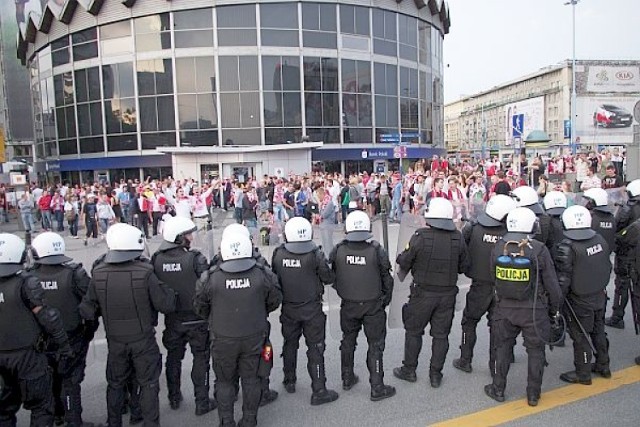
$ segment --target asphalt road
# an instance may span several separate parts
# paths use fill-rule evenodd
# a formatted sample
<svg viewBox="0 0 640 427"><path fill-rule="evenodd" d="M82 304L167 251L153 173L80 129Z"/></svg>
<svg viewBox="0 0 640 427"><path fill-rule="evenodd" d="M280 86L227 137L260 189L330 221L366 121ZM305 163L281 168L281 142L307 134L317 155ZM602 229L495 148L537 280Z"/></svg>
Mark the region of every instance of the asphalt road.
<svg viewBox="0 0 640 427"><path fill-rule="evenodd" d="M418 382L411 384L393 378L392 368L400 365L403 357L404 336L403 329L388 330L385 354L386 383L397 387L397 396L380 402L371 402L369 398L368 373L366 367L366 341L361 333L356 354L356 372L362 381L347 393L341 390L340 373L339 338L328 333L325 352L328 386L340 392L340 400L320 407L310 407L310 381L306 372L305 346L302 339L299 354L297 393L287 395L282 386L282 360L277 356L271 378L272 387L280 393L279 400L259 410L259 425L266 426L424 426L500 405L484 395L483 386L490 382L488 363L488 337L484 320L479 326L473 374L465 374L453 368L451 362L459 353L461 311L457 311L450 337L450 349L445 367L443 385L438 389L431 389L428 379L430 337L426 332L418 372ZM621 426L640 425L640 412L637 408L637 397L640 392L640 384L637 383L535 415L513 421L508 425L519 426L579 425L584 426ZM84 421L102 422L106 420L106 392L105 369L107 350L102 327L90 347L86 377L83 386ZM217 411L198 418L194 413L193 391L190 381L191 356L188 352L183 368L183 394L186 400L178 411L169 409L163 371L160 396L161 423L168 426L201 426L218 425ZM634 365L633 360L640 352L639 341L633 332L629 310L627 310L627 330L608 329L610 342L611 370L615 371ZM549 366L545 371L543 392L567 385L558 379L561 373L572 369L572 348L568 339L568 346L547 353ZM516 350L516 360L509 375L506 393L507 401L525 398L527 364L525 351L520 340ZM67 239L67 254L87 266L91 266L93 260L106 251L105 243L101 242L84 247L81 240ZM275 354L279 355L282 344L278 318L279 311L271 314L272 334ZM389 228L390 254L394 259L399 226L393 223ZM223 226L232 221L222 213L218 218L213 234L217 243ZM470 280L461 275L459 282L461 290L459 299L463 302ZM28 425L28 415L22 410L19 415L19 425ZM150 251L154 251L161 241L157 236L149 242ZM270 260L271 247L261 247L265 257ZM334 316L336 308L334 304L325 304L325 308ZM161 349L161 334L163 327L158 326L157 337ZM236 406L237 419L240 419L240 401ZM609 294L613 295L613 279L609 286ZM336 231L334 242L340 240L340 232ZM15 231L5 225L4 230Z"/></svg>

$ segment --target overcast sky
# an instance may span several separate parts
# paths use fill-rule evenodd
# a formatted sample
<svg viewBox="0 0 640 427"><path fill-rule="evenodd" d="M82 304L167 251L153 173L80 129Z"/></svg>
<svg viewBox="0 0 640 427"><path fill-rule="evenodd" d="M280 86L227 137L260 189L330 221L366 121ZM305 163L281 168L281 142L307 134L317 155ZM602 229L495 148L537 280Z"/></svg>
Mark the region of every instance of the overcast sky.
<svg viewBox="0 0 640 427"><path fill-rule="evenodd" d="M563 5L569 0L448 0L452 25L444 43L445 101L449 102L492 87L572 57L572 6ZM581 0L576 7L576 55L578 59L631 59L640 60L640 0Z"/></svg>

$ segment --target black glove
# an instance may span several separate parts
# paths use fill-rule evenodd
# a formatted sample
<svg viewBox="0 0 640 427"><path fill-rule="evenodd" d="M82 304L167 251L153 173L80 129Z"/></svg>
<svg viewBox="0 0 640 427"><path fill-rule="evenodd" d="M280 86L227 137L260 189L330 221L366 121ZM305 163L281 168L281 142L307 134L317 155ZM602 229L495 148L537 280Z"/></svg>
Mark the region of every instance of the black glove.
<svg viewBox="0 0 640 427"><path fill-rule="evenodd" d="M58 362L58 373L64 376L68 375L73 369L75 354L73 350L70 345L66 343L57 350L56 355Z"/></svg>
<svg viewBox="0 0 640 427"><path fill-rule="evenodd" d="M84 320L82 336L85 342L89 342L93 340L95 333L97 330L99 326L99 321L95 320Z"/></svg>

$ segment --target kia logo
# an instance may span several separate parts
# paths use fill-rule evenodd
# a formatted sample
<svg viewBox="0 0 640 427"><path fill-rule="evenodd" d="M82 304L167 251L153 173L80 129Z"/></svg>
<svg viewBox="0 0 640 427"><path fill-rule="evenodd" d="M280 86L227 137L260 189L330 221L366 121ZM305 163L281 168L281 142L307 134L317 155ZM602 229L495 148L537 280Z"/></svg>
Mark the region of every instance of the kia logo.
<svg viewBox="0 0 640 427"><path fill-rule="evenodd" d="M631 80L634 78L634 74L632 72L628 71L620 71L616 73L615 76L618 80Z"/></svg>

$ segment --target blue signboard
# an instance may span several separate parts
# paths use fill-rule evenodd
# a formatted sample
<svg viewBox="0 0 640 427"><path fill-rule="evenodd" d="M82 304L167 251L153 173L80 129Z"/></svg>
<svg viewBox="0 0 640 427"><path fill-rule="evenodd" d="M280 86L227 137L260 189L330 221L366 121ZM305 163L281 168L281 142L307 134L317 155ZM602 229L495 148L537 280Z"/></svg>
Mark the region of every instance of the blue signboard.
<svg viewBox="0 0 640 427"><path fill-rule="evenodd" d="M571 120L564 120L564 139L570 139L571 137Z"/></svg>
<svg viewBox="0 0 640 427"><path fill-rule="evenodd" d="M523 134L524 124L524 114L517 114L512 116L512 136L515 138L522 138Z"/></svg>

